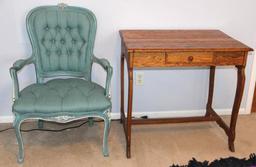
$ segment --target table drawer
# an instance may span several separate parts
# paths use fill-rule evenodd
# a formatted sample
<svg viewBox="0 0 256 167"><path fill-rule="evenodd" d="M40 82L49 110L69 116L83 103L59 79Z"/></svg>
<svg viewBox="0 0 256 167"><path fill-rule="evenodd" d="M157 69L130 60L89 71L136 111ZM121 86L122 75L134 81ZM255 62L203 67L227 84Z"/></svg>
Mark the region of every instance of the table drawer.
<svg viewBox="0 0 256 167"><path fill-rule="evenodd" d="M167 52L166 55L166 64L175 64L194 65L198 65L213 64L214 62L214 56L212 52Z"/></svg>

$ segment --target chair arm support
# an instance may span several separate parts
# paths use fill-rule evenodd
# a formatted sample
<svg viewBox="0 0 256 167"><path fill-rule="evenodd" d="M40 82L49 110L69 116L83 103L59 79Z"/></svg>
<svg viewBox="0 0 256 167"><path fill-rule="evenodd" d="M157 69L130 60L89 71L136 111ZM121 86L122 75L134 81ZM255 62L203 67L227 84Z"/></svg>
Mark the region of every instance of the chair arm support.
<svg viewBox="0 0 256 167"><path fill-rule="evenodd" d="M14 102L17 98L18 100L19 94L19 84L17 74L17 72L23 68L25 66L29 64L33 63L33 58L31 57L27 59L23 59L17 60L9 70L12 80L13 84L13 100Z"/></svg>
<svg viewBox="0 0 256 167"><path fill-rule="evenodd" d="M105 85L105 95L108 96L109 94L109 89L112 76L113 73L113 69L108 60L103 58L102 59L96 58L98 57L93 56L93 62L99 64L107 73L107 75Z"/></svg>

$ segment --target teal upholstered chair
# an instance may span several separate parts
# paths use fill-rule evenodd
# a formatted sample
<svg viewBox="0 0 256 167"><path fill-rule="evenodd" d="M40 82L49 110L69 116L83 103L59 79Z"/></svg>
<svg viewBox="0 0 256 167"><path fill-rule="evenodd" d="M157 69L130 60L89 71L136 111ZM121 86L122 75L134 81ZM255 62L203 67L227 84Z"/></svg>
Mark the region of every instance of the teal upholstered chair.
<svg viewBox="0 0 256 167"><path fill-rule="evenodd" d="M84 118L98 117L104 120L103 151L104 156L108 156L108 146L107 141L110 124L110 117L109 113L111 109L111 103L109 93L109 87L112 74L112 68L106 59L99 59L94 56L93 52L96 30L96 19L94 14L87 9L61 5L63 6L44 6L33 9L27 16L26 24L28 33L32 47L32 56L26 59L16 61L10 69L10 72L14 87L13 106L12 110L15 115L14 127L19 147L18 162L23 162L24 158L24 148L20 128L21 124L24 120L31 119L39 120L39 127L43 127L43 120L64 123ZM37 83L28 86L20 91L17 76L17 72L29 64L34 64L36 73ZM97 63L103 67L107 73L105 88L91 81L92 63Z"/></svg>

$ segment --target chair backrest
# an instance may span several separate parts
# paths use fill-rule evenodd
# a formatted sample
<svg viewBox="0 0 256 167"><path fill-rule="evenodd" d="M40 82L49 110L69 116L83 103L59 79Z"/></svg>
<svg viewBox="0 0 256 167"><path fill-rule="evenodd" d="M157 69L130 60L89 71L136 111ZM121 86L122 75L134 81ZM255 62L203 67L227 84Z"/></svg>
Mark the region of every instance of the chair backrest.
<svg viewBox="0 0 256 167"><path fill-rule="evenodd" d="M86 79L91 80L91 72L93 53L94 44L97 25L95 15L89 10L84 8L67 6L63 7L57 6L42 6L31 10L27 17L27 31L30 38L34 60L38 82L42 82L44 78L60 76L84 77Z"/></svg>

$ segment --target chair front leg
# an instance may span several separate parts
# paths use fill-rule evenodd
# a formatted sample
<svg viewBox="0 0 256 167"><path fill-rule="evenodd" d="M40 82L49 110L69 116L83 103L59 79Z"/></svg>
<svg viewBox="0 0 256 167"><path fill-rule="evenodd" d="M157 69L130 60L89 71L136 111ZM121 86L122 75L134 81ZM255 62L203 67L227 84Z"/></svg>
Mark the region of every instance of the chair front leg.
<svg viewBox="0 0 256 167"><path fill-rule="evenodd" d="M24 159L24 147L21 133L20 128L22 121L22 119L17 115L16 115L14 123L14 127L17 140L18 144L19 150L17 157L18 164L19 163L23 163Z"/></svg>
<svg viewBox="0 0 256 167"><path fill-rule="evenodd" d="M109 114L108 113L108 111L104 117L104 128L103 143L103 154L105 157L109 156L108 143L108 138L110 129L110 125L111 121Z"/></svg>

